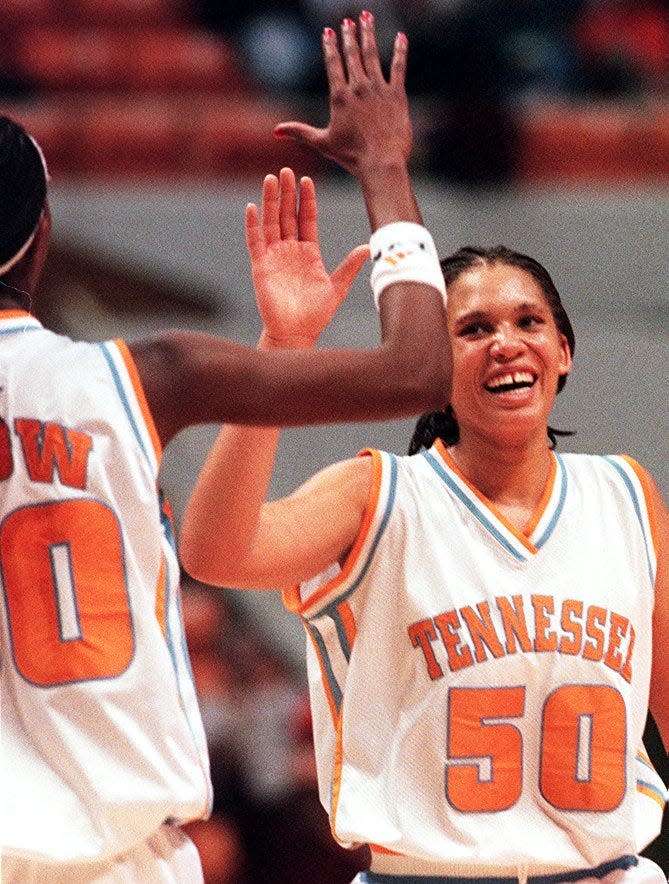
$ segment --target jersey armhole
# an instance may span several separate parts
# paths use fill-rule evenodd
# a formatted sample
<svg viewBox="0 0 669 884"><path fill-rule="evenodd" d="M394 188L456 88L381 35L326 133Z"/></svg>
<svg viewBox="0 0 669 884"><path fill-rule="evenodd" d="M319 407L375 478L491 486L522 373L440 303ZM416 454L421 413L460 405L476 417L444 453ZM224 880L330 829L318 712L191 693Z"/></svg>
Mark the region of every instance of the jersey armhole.
<svg viewBox="0 0 669 884"><path fill-rule="evenodd" d="M284 605L288 610L305 618L315 615L325 598L329 601L330 597L350 581L351 576L364 564L365 552L368 548L371 530L377 511L381 489L383 469L381 452L375 449L365 449L357 453L359 457L372 456L372 482L358 532L349 552L341 567L336 562L314 578L301 584L284 589L282 595Z"/></svg>
<svg viewBox="0 0 669 884"><path fill-rule="evenodd" d="M162 444L155 424L135 361L129 348L125 341L121 339L114 339L113 343L118 351L128 374L136 402L143 421L158 465L162 456Z"/></svg>
<svg viewBox="0 0 669 884"><path fill-rule="evenodd" d="M650 474L634 459L628 455L620 455L621 459L625 461L634 472L638 480L642 490L645 503L652 542L657 556L659 553L659 536L657 520L651 486L651 481Z"/></svg>

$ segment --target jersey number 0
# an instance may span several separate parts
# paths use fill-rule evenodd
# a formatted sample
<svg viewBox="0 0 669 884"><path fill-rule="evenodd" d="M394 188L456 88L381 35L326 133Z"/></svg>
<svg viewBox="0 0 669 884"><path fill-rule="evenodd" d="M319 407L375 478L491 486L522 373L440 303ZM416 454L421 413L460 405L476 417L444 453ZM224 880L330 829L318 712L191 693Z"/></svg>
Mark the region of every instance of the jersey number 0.
<svg viewBox="0 0 669 884"><path fill-rule="evenodd" d="M0 527L0 557L14 659L17 669L26 680L38 686L47 687L75 682L116 677L126 670L134 654L134 637L129 604L121 529L115 511L98 500L82 498L24 506L8 514Z"/></svg>

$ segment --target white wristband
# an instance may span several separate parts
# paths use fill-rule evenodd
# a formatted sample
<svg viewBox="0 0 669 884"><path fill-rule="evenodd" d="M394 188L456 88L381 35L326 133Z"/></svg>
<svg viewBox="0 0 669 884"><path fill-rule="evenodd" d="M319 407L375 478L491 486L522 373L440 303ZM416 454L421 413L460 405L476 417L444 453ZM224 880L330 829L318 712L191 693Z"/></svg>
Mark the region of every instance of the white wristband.
<svg viewBox="0 0 669 884"><path fill-rule="evenodd" d="M378 311L380 294L390 285L400 282L412 282L423 283L438 289L446 304L446 289L434 241L427 229L415 222L392 222L380 228L372 234L369 244L372 262L371 283L375 303Z"/></svg>

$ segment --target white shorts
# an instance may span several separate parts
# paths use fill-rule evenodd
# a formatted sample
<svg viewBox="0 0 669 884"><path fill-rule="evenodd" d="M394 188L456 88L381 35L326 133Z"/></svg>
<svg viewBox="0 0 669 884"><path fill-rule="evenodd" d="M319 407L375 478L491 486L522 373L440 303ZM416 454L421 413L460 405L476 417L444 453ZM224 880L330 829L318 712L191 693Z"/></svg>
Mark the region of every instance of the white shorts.
<svg viewBox="0 0 669 884"><path fill-rule="evenodd" d="M1 884L203 884L204 880L199 855L192 841L176 826L164 825L141 845L126 853L104 862L53 865L12 857L3 857L1 863Z"/></svg>
<svg viewBox="0 0 669 884"><path fill-rule="evenodd" d="M426 876L387 872L361 872L353 880L352 884L419 884L423 880L428 884L463 884L468 881L472 884L508 884L519 879L484 877L437 876L431 875ZM667 884L668 878L657 865L647 858L639 857L638 864L626 869L616 869L602 876L590 875L577 879L577 884ZM568 877L564 881L572 881L574 877ZM555 876L556 884L559 878ZM531 875L529 879L530 884L532 880Z"/></svg>

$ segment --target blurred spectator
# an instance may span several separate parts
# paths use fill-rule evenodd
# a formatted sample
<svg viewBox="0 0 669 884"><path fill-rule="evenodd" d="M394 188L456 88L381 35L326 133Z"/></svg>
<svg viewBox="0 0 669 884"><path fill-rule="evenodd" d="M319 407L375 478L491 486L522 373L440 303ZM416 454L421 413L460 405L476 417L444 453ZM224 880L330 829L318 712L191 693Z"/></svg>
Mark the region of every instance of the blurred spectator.
<svg viewBox="0 0 669 884"><path fill-rule="evenodd" d="M229 0L199 0L198 22L212 31L225 34L235 42L240 50L250 74L264 90L272 94L310 95L326 91L321 51L321 31L326 26L336 27L345 16L356 19L361 9L361 4L345 0L250 0L242 5ZM379 44L389 58L395 33L393 10L393 3L382 0L366 0L365 6L376 15Z"/></svg>
<svg viewBox="0 0 669 884"><path fill-rule="evenodd" d="M583 71L583 92L594 98L624 98L665 91L669 85L669 6L665 0L589 0L574 32L576 44L581 52Z"/></svg>
<svg viewBox="0 0 669 884"><path fill-rule="evenodd" d="M308 697L282 657L229 605L227 595L185 579L183 586L184 626L210 750L214 803L211 819L190 824L188 831L200 852L206 884L257 884L266 880L278 884L301 884L310 880L333 884L347 884L369 862L367 848L349 851L337 845L330 832L328 818L319 801Z"/></svg>
<svg viewBox="0 0 669 884"><path fill-rule="evenodd" d="M221 592L206 589L186 579L182 585L182 605L185 633L190 653L191 665L209 748L213 789L213 811L209 820L192 823L186 830L200 852L206 884L242 884L245 877L245 853L238 817L240 787L238 773L234 758L234 745L238 716L234 667L228 655L223 653L227 635L233 631L229 609Z"/></svg>
<svg viewBox="0 0 669 884"><path fill-rule="evenodd" d="M306 92L313 90L320 81L322 67L319 36L305 19L302 12L300 0L284 0L280 3L269 0L250 0L242 4L228 0L200 0L198 17L201 25L215 32L222 33L234 40L241 52L251 76L269 93Z"/></svg>
<svg viewBox="0 0 669 884"><path fill-rule="evenodd" d="M16 23L6 20L0 8L0 101L24 99L30 96L34 91L34 85L16 71L13 53L13 40Z"/></svg>

